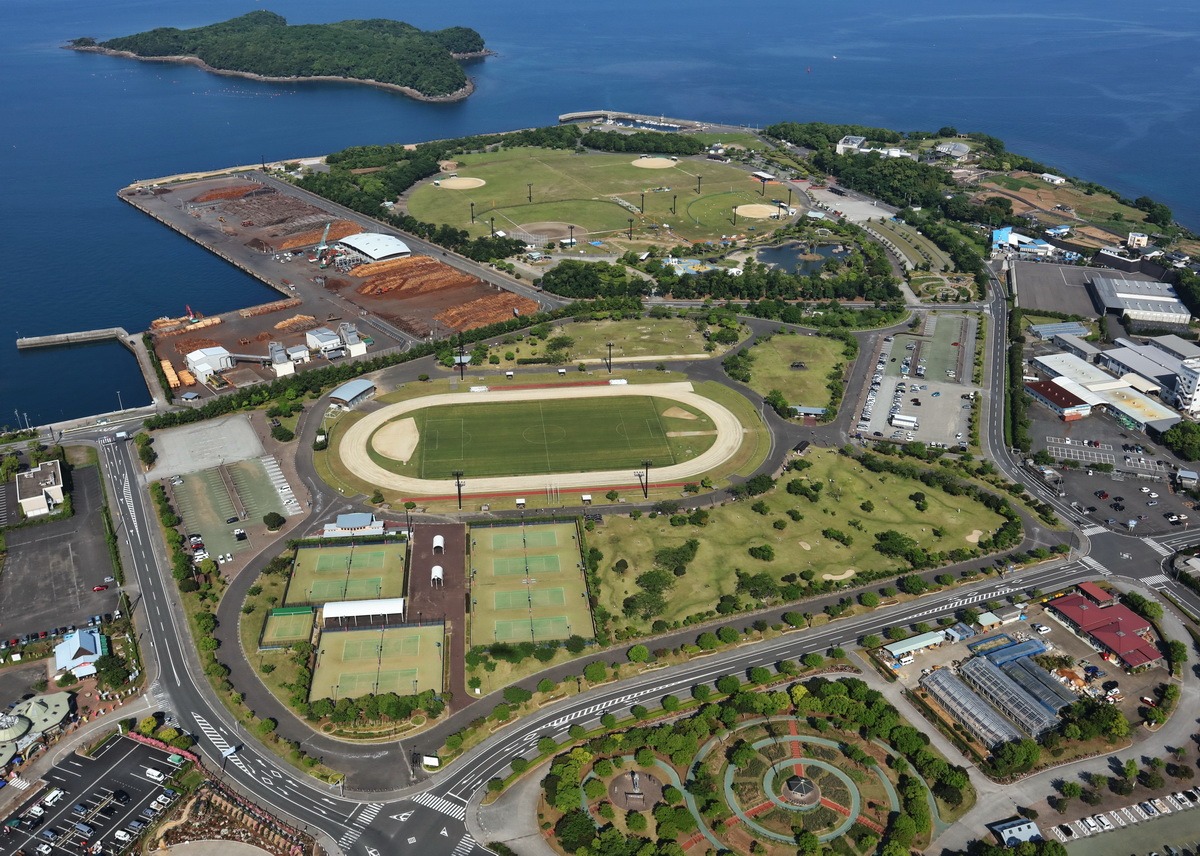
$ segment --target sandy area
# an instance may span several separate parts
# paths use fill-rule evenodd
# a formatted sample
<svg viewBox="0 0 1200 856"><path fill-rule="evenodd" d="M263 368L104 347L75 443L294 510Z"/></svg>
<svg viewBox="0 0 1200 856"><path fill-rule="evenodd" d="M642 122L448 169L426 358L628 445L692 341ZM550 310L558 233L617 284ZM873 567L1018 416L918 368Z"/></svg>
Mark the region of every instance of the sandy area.
<svg viewBox="0 0 1200 856"><path fill-rule="evenodd" d="M380 428L371 439L371 444L375 451L384 457L406 463L411 459L419 441L419 432L414 418L408 417L387 424Z"/></svg>
<svg viewBox="0 0 1200 856"><path fill-rule="evenodd" d="M550 388L436 394L398 403L372 412L349 428L338 447L338 452L346 466L360 478L377 487L414 495L447 494L455 491L454 480L426 480L391 473L372 461L368 453L368 443L377 430L407 413L428 407L452 404L524 401L543 401L548 399L597 398L636 395L650 395L680 402L705 414L716 426L717 438L709 449L690 461L653 469L652 482L678 482L719 467L736 453L743 440L743 429L735 415L722 405L694 392L690 381L660 384ZM549 485L565 489L627 484L632 477L627 468L613 471L477 478L467 480L467 490L471 494L543 490Z"/></svg>
<svg viewBox="0 0 1200 856"><path fill-rule="evenodd" d="M666 437L682 437L705 436L717 435L718 431L677 431L675 432L667 432Z"/></svg>
<svg viewBox="0 0 1200 856"><path fill-rule="evenodd" d="M807 551L811 551L811 546L808 542L804 541L799 541L799 546L803 549Z"/></svg>
<svg viewBox="0 0 1200 856"><path fill-rule="evenodd" d="M577 224L569 224L564 222L548 221L519 224L520 229L532 235L537 235L550 240L556 240L573 236L576 241L582 241L589 232L583 227ZM573 234L571 229L574 225Z"/></svg>
<svg viewBox="0 0 1200 856"><path fill-rule="evenodd" d="M779 213L781 209L774 205L762 204L747 204L737 206L735 210L737 214L748 218L761 219L767 219Z"/></svg>
<svg viewBox="0 0 1200 856"><path fill-rule="evenodd" d="M827 573L823 574L823 579L827 581L838 581L847 579L855 575L856 570L852 568L848 568L843 572L839 574L835 574Z"/></svg>
<svg viewBox="0 0 1200 856"><path fill-rule="evenodd" d="M982 530L976 529L972 531L972 532L965 536L965 540L969 543L973 544L977 544L984 533Z"/></svg>
<svg viewBox="0 0 1200 856"><path fill-rule="evenodd" d="M641 158L631 161L633 166L644 169L664 169L671 168L677 164L668 158L658 157L652 157L648 158Z"/></svg>
<svg viewBox="0 0 1200 856"><path fill-rule="evenodd" d="M478 178L461 177L439 179L441 187L451 189L471 189L481 187L487 183L483 180Z"/></svg>
<svg viewBox="0 0 1200 856"><path fill-rule="evenodd" d="M663 415L667 417L688 420L693 420L697 419L697 416L679 407L671 407L664 411Z"/></svg>

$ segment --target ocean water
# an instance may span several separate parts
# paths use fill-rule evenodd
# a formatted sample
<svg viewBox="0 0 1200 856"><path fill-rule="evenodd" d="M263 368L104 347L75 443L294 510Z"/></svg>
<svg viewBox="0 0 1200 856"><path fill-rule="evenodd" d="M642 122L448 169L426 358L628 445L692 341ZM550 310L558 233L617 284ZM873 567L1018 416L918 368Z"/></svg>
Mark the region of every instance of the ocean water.
<svg viewBox="0 0 1200 856"><path fill-rule="evenodd" d="M554 123L561 112L602 107L759 126L782 120L852 122L908 129L953 126L994 134L1016 150L1133 196L1146 193L1173 207L1178 219L1200 230L1200 186L1194 142L1200 135L1200 19L1185 2L1058 4L1013 0L994 13L973 11L971 4L858 2L850 6L765 0L746 13L718 0L612 0L605 4L550 8L530 0L486 4L413 1L403 5L367 0L343 7L303 0L273 6L295 23L351 17L400 17L429 29L460 24L478 29L498 56L470 64L478 91L464 103L424 104L363 86L265 84L209 75L190 67L138 62L61 50L64 41L84 34L103 39L159 26L197 26L265 6L227 0L193 4L121 0L4 0L4 27L0 29L0 79L5 82L4 121L0 125L0 225L9 248L0 287L0 426L17 410L35 424L100 412L149 402L133 358L116 345L18 354L15 337L116 325L140 331L155 317L193 309L212 314L270 299L268 289L118 201L114 192L132 180L200 169L326 153L349 145L420 140Z"/></svg>

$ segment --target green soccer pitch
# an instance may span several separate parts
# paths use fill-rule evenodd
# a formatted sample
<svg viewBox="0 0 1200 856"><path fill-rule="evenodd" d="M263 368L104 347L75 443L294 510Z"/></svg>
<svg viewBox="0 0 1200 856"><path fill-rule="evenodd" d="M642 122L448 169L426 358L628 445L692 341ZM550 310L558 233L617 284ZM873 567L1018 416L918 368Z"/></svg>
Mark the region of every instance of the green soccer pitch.
<svg viewBox="0 0 1200 856"><path fill-rule="evenodd" d="M413 413L420 438L412 460L406 465L385 459L372 449L372 458L388 468L422 478L447 478L457 469L475 476L525 475L621 469L638 469L646 459L661 467L687 460L709 448L714 440L711 421L701 414L685 422L663 414L677 404L670 400L648 396L626 396L614 398L467 404L427 408ZM667 436L684 427L686 436Z"/></svg>

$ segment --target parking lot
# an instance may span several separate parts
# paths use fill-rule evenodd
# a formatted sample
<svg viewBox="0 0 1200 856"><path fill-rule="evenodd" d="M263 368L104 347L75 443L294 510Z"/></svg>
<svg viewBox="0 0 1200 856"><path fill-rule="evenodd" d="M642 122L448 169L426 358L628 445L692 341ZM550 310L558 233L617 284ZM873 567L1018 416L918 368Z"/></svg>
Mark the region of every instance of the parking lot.
<svg viewBox="0 0 1200 856"><path fill-rule="evenodd" d="M72 624L83 626L91 615L112 612L118 603L115 585L105 582L112 569L104 537L101 514L102 498L99 470L94 466L74 469L72 498L74 513L70 518L8 531L6 537L9 552L0 582L0 640L44 632L51 636L54 628ZM99 593L92 589L101 585L109 587Z"/></svg>
<svg viewBox="0 0 1200 856"><path fill-rule="evenodd" d="M20 825L0 838L0 853L9 856L23 850L28 854L41 853L48 854L79 853L100 844L104 852L120 853L132 844L143 831L154 823L165 805L175 801L164 794L164 784L170 786L169 776L177 770L168 760L168 754L128 739L117 738L112 740L91 759L75 754L68 755L44 777L50 786L24 802L9 818L20 818ZM151 769L163 774L165 781L155 781Z"/></svg>
<svg viewBox="0 0 1200 856"><path fill-rule="evenodd" d="M962 344L957 338L947 339L937 361L930 352L928 360L921 356L928 343L920 344L913 337L902 334L884 339L876 359L873 375L859 403L858 433L865 438L903 443L916 441L945 448L954 448L967 441L974 388L961 382L958 369L947 366L958 365L950 359L957 356ZM956 322L946 321L943 332L948 335L959 329ZM927 368L936 361L942 373L935 376Z"/></svg>
<svg viewBox="0 0 1200 856"><path fill-rule="evenodd" d="M1096 270L1070 265L1062 265L1039 262L1016 261L1012 263L1012 280L1019 295L1020 305L1028 311L1048 310L1087 317L1097 314L1086 285L1089 278L1096 275ZM1148 279L1144 275L1123 273L1123 277L1131 279Z"/></svg>

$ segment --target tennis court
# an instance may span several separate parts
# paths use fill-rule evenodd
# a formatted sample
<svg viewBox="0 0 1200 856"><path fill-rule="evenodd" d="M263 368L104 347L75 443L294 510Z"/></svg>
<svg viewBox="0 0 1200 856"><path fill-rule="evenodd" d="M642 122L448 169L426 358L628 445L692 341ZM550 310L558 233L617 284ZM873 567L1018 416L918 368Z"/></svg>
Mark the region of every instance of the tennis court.
<svg viewBox="0 0 1200 856"><path fill-rule="evenodd" d="M285 607L270 611L267 618L260 643L260 649L280 648L294 643L311 641L315 611L310 607Z"/></svg>
<svg viewBox="0 0 1200 856"><path fill-rule="evenodd" d="M317 604L336 601L388 598L403 596L403 547L396 545L369 544L356 546L352 544L338 547L302 547L297 549L292 575L284 602L289 605L300 604Z"/></svg>
<svg viewBox="0 0 1200 856"><path fill-rule="evenodd" d="M318 649L318 657L310 693L310 700L325 699L354 698L367 694L395 693L399 695L410 695L428 690L443 691L444 627L438 624L429 626L347 631L327 631L322 634Z"/></svg>
<svg viewBox="0 0 1200 856"><path fill-rule="evenodd" d="M536 641L561 640L575 634L589 639L594 636L575 523L569 522L496 527L472 526L471 585L471 645L483 645L498 641Z"/></svg>

